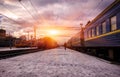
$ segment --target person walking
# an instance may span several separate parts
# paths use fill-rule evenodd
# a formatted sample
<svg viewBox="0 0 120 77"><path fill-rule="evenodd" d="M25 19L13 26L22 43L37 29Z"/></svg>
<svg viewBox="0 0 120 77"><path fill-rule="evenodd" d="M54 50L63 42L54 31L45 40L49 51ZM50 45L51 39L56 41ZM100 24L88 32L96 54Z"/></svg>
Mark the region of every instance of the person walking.
<svg viewBox="0 0 120 77"><path fill-rule="evenodd" d="M66 43L65 41L64 45L65 51L66 49Z"/></svg>

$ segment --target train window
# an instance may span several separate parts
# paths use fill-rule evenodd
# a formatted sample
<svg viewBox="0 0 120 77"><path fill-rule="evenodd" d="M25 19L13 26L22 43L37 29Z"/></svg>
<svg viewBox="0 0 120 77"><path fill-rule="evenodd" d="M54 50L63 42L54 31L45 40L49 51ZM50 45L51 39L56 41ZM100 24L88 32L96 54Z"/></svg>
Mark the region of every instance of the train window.
<svg viewBox="0 0 120 77"><path fill-rule="evenodd" d="M90 38L90 30L88 30L87 37Z"/></svg>
<svg viewBox="0 0 120 77"><path fill-rule="evenodd" d="M96 36L95 35L94 32L95 32L93 27L92 29L92 37Z"/></svg>
<svg viewBox="0 0 120 77"><path fill-rule="evenodd" d="M116 23L117 19L116 21L116 16L112 16L114 17L111 17L111 31L113 31L117 29L117 21Z"/></svg>
<svg viewBox="0 0 120 77"><path fill-rule="evenodd" d="M88 30L88 39L90 36L90 30Z"/></svg>
<svg viewBox="0 0 120 77"><path fill-rule="evenodd" d="M89 31L89 37L93 36L92 35L91 32L91 28Z"/></svg>
<svg viewBox="0 0 120 77"><path fill-rule="evenodd" d="M97 26L96 29L96 35L99 35L99 26Z"/></svg>
<svg viewBox="0 0 120 77"><path fill-rule="evenodd" d="M87 32L87 38L89 38L89 29Z"/></svg>
<svg viewBox="0 0 120 77"><path fill-rule="evenodd" d="M89 38L89 29L87 32L87 38Z"/></svg>
<svg viewBox="0 0 120 77"><path fill-rule="evenodd" d="M106 22L103 22L102 25L102 33L106 33Z"/></svg>

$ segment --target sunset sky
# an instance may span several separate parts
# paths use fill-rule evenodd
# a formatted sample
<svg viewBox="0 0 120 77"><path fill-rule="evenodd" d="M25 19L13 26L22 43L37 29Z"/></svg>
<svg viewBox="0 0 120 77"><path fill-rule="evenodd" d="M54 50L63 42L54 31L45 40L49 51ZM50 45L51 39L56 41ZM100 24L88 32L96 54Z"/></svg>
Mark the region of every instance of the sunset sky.
<svg viewBox="0 0 120 77"><path fill-rule="evenodd" d="M71 37L77 33L80 29L80 23L83 23L83 27L90 19L90 21L93 19L109 5L116 0L0 0L0 23L1 21L0 26L2 26L6 31L7 29L7 33L10 33L15 36L18 37L22 35L27 35L28 31L30 34L31 35L33 35L34 27L38 28L37 29L37 38L43 37L46 36L50 36L54 38L58 41L60 40L61 42L59 43L62 43L66 41ZM3 15L4 15L10 18L10 19L5 18ZM11 19L13 20L10 20Z"/></svg>

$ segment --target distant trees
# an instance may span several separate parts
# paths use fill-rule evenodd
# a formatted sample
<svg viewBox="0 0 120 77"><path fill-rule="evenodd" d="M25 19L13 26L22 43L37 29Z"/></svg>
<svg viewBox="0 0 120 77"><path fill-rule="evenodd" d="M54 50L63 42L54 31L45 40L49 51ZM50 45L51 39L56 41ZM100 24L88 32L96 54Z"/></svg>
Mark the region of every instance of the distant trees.
<svg viewBox="0 0 120 77"><path fill-rule="evenodd" d="M25 35L23 35L21 36L15 40L15 47L35 47L36 45L35 46L36 40L32 39L28 40L27 39Z"/></svg>
<svg viewBox="0 0 120 77"><path fill-rule="evenodd" d="M49 37L43 37L45 38L40 38L37 43L37 47L40 49L48 49L55 48L59 46L55 40Z"/></svg>

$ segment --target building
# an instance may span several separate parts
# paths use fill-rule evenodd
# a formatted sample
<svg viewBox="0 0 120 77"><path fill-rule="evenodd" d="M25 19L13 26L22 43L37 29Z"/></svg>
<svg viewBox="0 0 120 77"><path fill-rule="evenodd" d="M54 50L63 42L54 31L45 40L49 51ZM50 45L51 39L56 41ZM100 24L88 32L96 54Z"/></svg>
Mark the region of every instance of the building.
<svg viewBox="0 0 120 77"><path fill-rule="evenodd" d="M5 38L6 36L6 30L2 29L0 29L0 38Z"/></svg>

